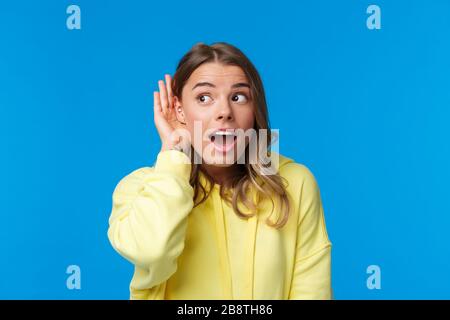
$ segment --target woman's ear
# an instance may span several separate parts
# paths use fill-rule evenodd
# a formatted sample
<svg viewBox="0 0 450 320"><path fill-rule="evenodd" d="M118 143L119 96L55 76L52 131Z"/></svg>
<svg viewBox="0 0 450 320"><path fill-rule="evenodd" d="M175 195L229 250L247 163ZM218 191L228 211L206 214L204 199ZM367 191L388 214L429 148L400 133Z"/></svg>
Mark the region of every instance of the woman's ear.
<svg viewBox="0 0 450 320"><path fill-rule="evenodd" d="M183 124L186 124L184 112L183 108L180 101L177 96L174 96L174 105L176 117L179 122Z"/></svg>

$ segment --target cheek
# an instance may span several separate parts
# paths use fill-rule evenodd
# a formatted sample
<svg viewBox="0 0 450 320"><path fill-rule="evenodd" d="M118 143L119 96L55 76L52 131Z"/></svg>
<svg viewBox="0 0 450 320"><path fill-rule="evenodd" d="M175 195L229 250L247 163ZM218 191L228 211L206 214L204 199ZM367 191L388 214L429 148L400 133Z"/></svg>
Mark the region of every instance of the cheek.
<svg viewBox="0 0 450 320"><path fill-rule="evenodd" d="M193 103L189 103L184 106L184 111L185 117L187 122L192 124L192 126L195 121L205 122L209 120L211 116L209 110L210 109L205 109Z"/></svg>
<svg viewBox="0 0 450 320"><path fill-rule="evenodd" d="M254 127L255 119L255 117L254 112L252 108L248 108L250 109L244 111L240 109L240 112L237 112L236 121L241 129L249 129Z"/></svg>
<svg viewBox="0 0 450 320"><path fill-rule="evenodd" d="M199 110L194 110L197 109L186 107L184 115L185 113L186 128L189 132L191 136L191 141L194 141L194 139L201 139L203 147L208 143L208 141L203 141L203 133L208 127L210 120L210 115L206 112L199 112ZM194 136L197 134L199 137ZM195 147L198 145L194 145L194 149Z"/></svg>

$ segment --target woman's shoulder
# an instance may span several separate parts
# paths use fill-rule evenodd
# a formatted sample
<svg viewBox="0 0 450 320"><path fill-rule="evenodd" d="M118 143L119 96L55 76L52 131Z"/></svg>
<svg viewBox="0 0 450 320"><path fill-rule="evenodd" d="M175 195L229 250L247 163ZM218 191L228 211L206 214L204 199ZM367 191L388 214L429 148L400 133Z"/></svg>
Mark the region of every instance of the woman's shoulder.
<svg viewBox="0 0 450 320"><path fill-rule="evenodd" d="M297 162L293 159L283 155L279 154L279 167L278 172L280 176L287 179L297 181L297 183L301 183L305 181L316 180L311 170L303 163Z"/></svg>
<svg viewBox="0 0 450 320"><path fill-rule="evenodd" d="M309 168L304 164L297 162L293 159L279 154L279 168L278 173L283 179L287 181L287 190L294 198L298 198L298 196L309 198L310 197L317 197L320 193L319 187L315 176Z"/></svg>
<svg viewBox="0 0 450 320"><path fill-rule="evenodd" d="M148 166L142 166L144 167L139 167L130 171L129 171L121 178L120 182L123 182L137 180L141 180L143 179L154 171L154 167Z"/></svg>
<svg viewBox="0 0 450 320"><path fill-rule="evenodd" d="M145 181L146 177L153 172L153 167L143 166L145 167L140 167L127 172L120 178L114 189L114 194L124 192L128 193L129 192L137 192L141 187L143 181Z"/></svg>

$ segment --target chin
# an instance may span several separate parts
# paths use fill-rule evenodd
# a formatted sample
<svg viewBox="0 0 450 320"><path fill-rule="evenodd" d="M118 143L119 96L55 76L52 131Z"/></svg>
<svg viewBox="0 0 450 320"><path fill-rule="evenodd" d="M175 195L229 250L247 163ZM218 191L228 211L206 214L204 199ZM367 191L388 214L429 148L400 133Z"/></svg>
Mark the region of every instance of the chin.
<svg viewBox="0 0 450 320"><path fill-rule="evenodd" d="M210 156L206 157L203 157L202 161L206 164L211 166L220 167L230 167L234 165L237 161L233 159L227 159L223 156Z"/></svg>
<svg viewBox="0 0 450 320"><path fill-rule="evenodd" d="M235 162L231 164L227 163L220 163L216 162L211 164L212 166L224 168L233 166L235 163Z"/></svg>

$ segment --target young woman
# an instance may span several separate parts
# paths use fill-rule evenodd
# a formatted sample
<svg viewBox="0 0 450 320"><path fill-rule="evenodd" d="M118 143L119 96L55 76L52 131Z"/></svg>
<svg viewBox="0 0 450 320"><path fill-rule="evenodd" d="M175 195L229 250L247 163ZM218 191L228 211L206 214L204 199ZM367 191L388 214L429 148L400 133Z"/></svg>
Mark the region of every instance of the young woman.
<svg viewBox="0 0 450 320"><path fill-rule="evenodd" d="M114 190L112 211L109 221L108 237L115 250L135 266L130 288L130 299L328 299L332 298L331 281L331 244L327 234L319 188L312 173L303 165L277 154L278 168L268 175L260 152L250 155L254 141L247 136L237 135L238 130L256 132L256 140L265 140L261 132L269 130L265 154L275 155L270 149L271 138L263 84L255 67L240 50L226 43L217 43L212 45L197 44L181 59L172 80L168 74L158 83L160 92L154 92L154 121L161 140L161 148L154 166L137 169L122 179Z"/></svg>

